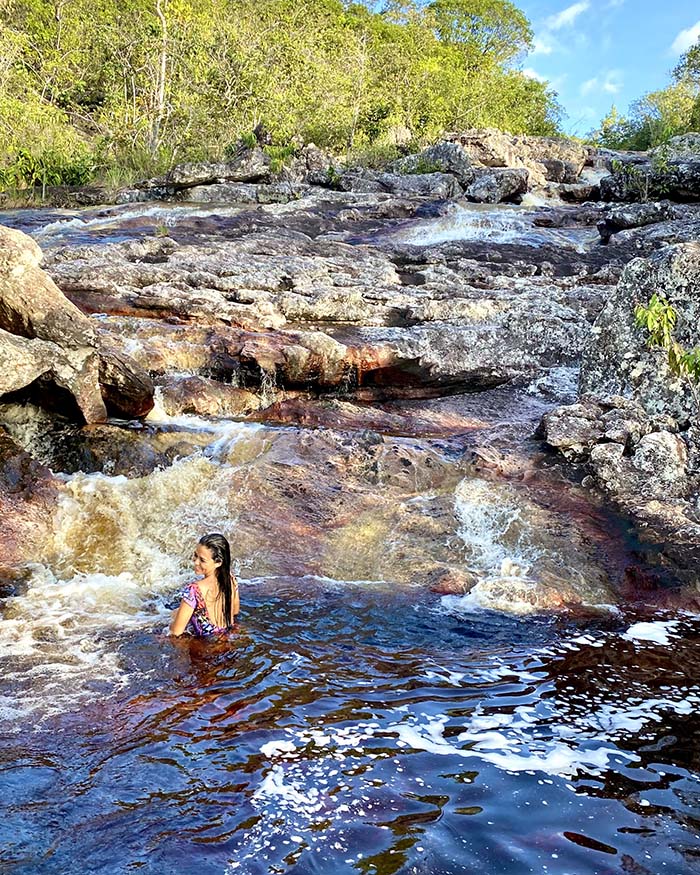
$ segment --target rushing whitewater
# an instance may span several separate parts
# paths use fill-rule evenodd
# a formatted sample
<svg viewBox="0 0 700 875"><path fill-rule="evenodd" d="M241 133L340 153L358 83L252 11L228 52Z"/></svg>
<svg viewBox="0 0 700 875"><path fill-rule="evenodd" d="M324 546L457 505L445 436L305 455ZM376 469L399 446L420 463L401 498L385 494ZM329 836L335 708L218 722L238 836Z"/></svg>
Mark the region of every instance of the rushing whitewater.
<svg viewBox="0 0 700 875"><path fill-rule="evenodd" d="M501 205L496 209L480 205L453 203L447 208L441 217L433 219L397 233L402 242L426 245L433 245L450 241L466 240L505 244L512 243L535 247L547 242L577 251L585 251L585 247L596 239L598 233L587 230L557 230L538 228L533 221L533 213L524 208Z"/></svg>

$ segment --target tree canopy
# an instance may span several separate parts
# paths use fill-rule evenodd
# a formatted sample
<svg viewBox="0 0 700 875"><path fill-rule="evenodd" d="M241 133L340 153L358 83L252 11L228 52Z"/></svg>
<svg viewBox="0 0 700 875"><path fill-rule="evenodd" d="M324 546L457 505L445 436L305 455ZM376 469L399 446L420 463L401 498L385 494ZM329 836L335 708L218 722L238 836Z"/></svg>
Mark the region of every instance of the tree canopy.
<svg viewBox="0 0 700 875"><path fill-rule="evenodd" d="M179 160L219 157L227 145L262 123L280 145L296 138L340 151L411 140L418 145L446 130L493 125L514 133L556 134L559 110L554 95L541 83L528 78L517 68L518 60L531 44L532 34L527 18L508 0L391 0L378 12L373 4L337 0L121 0L5 0L0 3L0 184L86 181L94 172L159 171Z"/></svg>
<svg viewBox="0 0 700 875"><path fill-rule="evenodd" d="M673 136L693 131L700 132L700 39L680 58L672 74L672 82L665 88L645 95L631 104L627 116L621 116L614 105L597 130L591 133L593 141L608 148L646 150L663 144Z"/></svg>

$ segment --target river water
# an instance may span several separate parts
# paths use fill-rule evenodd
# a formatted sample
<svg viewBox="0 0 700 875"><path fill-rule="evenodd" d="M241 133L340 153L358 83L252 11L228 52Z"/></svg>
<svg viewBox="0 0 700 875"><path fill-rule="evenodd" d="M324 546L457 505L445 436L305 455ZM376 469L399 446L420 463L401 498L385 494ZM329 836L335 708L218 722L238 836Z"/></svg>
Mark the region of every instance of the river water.
<svg viewBox="0 0 700 875"><path fill-rule="evenodd" d="M700 871L699 616L668 597L672 580L632 590L629 580L645 580L649 568L623 522L612 518L546 466L526 480L494 478L462 463L467 439L385 438L387 454L420 461L409 479L357 464L341 484L319 462L332 449L354 461L361 448L317 431L167 415L157 406L146 427L153 440L185 434L193 450L169 466L138 477L63 472L59 508L23 587L0 604L0 732L0 871L9 875L80 872L219 875L277 873L548 875L691 875ZM193 538L210 529L230 534L240 573L243 611L236 631L223 641L170 640L164 633L180 587L188 578ZM123 208L121 216L14 214L0 220L31 229L42 245L123 239L183 215L169 207ZM535 386L517 394L430 402L445 415L482 416L483 443L501 443L508 404L523 417L521 425L506 432L512 449L532 454L531 424L549 402ZM421 584L422 562L451 561L477 572L480 581L469 595L440 594ZM528 594L555 572L560 586L574 585L587 596L575 610L541 611ZM318 522L307 505L334 488L345 494L352 514ZM36 441L37 420L15 423L27 446Z"/></svg>

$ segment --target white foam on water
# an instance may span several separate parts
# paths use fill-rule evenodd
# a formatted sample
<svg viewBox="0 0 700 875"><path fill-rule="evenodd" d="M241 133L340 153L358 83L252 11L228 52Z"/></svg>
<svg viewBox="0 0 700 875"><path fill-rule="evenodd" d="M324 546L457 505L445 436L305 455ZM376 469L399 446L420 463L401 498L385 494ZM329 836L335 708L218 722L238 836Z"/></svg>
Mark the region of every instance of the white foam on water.
<svg viewBox="0 0 700 875"><path fill-rule="evenodd" d="M604 769L613 757L634 761L640 759L635 755L620 751L616 748L599 745L589 749L573 746L564 741L557 740L545 742L527 737L520 731L524 725L530 727L531 721L518 719L517 711L508 727L511 732L484 731L483 727L473 727L457 735L456 741L470 743L467 747L459 747L444 737L444 730L449 718L443 715L434 716L412 717L408 721L388 727L388 731L395 731L399 739L414 750L421 750L438 755L481 760L489 763L504 771L513 772L535 771L563 777L574 775L580 770Z"/></svg>
<svg viewBox="0 0 700 875"><path fill-rule="evenodd" d="M442 608L450 612L467 614L486 609L496 610L514 614L525 614L558 606L557 594L542 587L532 574L533 566L545 556L551 559L557 558L552 550L547 551L536 543L536 533L528 523L526 509L516 491L510 486L472 477L460 481L455 493L455 514L459 522L458 533L465 547L465 566L478 576L478 581L465 596L449 595L441 599Z"/></svg>
<svg viewBox="0 0 700 875"><path fill-rule="evenodd" d="M308 814L312 814L320 810L323 806L323 802L320 798L320 791L316 786L306 787L301 783L289 777L280 765L275 765L265 777L255 793L254 798L274 801L283 810L287 808L294 810L301 808Z"/></svg>
<svg viewBox="0 0 700 875"><path fill-rule="evenodd" d="M507 486L476 478L465 478L458 485L455 492L455 513L459 522L458 533L465 545L468 565L485 576L499 576L518 577L526 574L540 553L533 542L523 519L523 510L515 491Z"/></svg>
<svg viewBox="0 0 700 875"><path fill-rule="evenodd" d="M635 704L603 705L596 711L596 717L602 729L607 733L615 737L627 732L638 734L647 726L660 721L664 711L679 714L689 714L696 710L700 701L700 697L697 693L677 700L668 698L656 699L647 699Z"/></svg>
<svg viewBox="0 0 700 875"><path fill-rule="evenodd" d="M669 646L674 638L679 636L675 634L678 630L679 626L679 621L660 621L639 622L632 625L622 636L625 639L636 643L643 642L649 642L664 646Z"/></svg>
<svg viewBox="0 0 700 875"><path fill-rule="evenodd" d="M58 579L45 567L39 565L34 568L25 594L7 600L0 624L0 657L3 661L3 676L6 684L13 685L12 708L24 716L33 714L37 722L78 705L82 699L93 697L96 684L108 684L111 689L125 682L126 675L115 647L112 633L166 623L167 613L160 603L145 604L143 585L131 574L77 574L66 579ZM0 721L6 716L0 708Z"/></svg>
<svg viewBox="0 0 700 875"><path fill-rule="evenodd" d="M402 242L423 245L432 245L455 240L490 241L496 243L526 243L528 234L532 232L534 227L530 218L523 212L511 207L497 207L465 206L461 204L451 204L442 216L401 231L397 235Z"/></svg>
<svg viewBox="0 0 700 875"><path fill-rule="evenodd" d="M286 740L275 740L265 744L260 747L260 751L267 759L281 753L290 753L296 750L296 746L292 741Z"/></svg>
<svg viewBox="0 0 700 875"><path fill-rule="evenodd" d="M460 240L489 242L497 244L515 244L536 247L547 243L579 251L585 251L586 244L598 240L598 234L586 229L563 230L534 226L535 215L517 206L503 205L485 205L452 203L441 216L400 230L395 235L401 242L425 246Z"/></svg>
<svg viewBox="0 0 700 875"><path fill-rule="evenodd" d="M135 219L146 220L151 224L172 227L185 220L192 218L206 218L214 215L229 216L240 212L241 206L194 207L183 205L175 206L156 203L143 203L121 207L115 207L100 211L97 215L91 210L86 210L80 215L54 221L32 230L31 235L43 246L68 241L75 232L81 235L88 231L102 231L112 229L118 233L121 226Z"/></svg>

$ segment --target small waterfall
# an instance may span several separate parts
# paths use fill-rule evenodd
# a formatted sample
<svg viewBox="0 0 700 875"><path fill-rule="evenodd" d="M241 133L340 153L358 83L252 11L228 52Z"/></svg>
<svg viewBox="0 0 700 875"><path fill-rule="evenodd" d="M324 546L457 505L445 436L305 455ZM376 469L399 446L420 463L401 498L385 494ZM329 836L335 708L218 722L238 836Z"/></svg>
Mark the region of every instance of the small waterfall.
<svg viewBox="0 0 700 875"><path fill-rule="evenodd" d="M466 564L478 577L478 582L465 596L444 596L443 605L449 609L464 612L485 608L513 614L524 614L561 607L570 589L570 574L555 545L550 543L534 508L510 486L468 477L460 483L455 493L455 513L460 523L458 533L464 544ZM577 587L581 582L580 576L575 575Z"/></svg>
<svg viewBox="0 0 700 875"><path fill-rule="evenodd" d="M395 234L395 238L404 243L427 246L456 241L488 242L496 244L516 244L524 246L537 247L547 244L561 246L583 252L587 243L597 240L598 235L589 229L573 229L565 230L537 227L534 223L534 213L515 206L497 205L481 205L452 203L439 218L405 226Z"/></svg>
<svg viewBox="0 0 700 875"><path fill-rule="evenodd" d="M36 712L46 719L54 711L45 703L48 693L57 712L75 707L101 684L118 685L126 676L114 639L139 629L166 630L170 614L169 605L183 583L192 577L190 558L195 540L207 531L222 531L235 543L237 523L246 495L244 474L239 473L268 448L260 426L223 421L218 423L191 417L169 417L157 408L151 414L151 420L193 431L206 430L211 436L204 449L139 479L83 473L58 478L61 491L57 510L43 551L30 568L26 589L7 601L0 619L0 656L13 657L4 667L5 683L13 685L12 709L18 713ZM0 717L11 716L0 700Z"/></svg>

